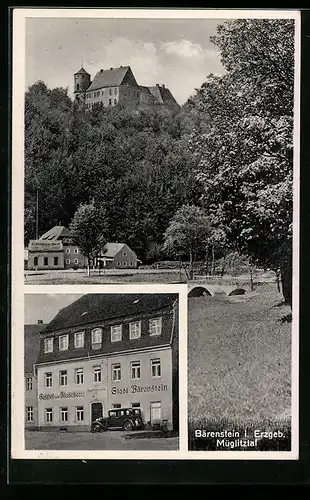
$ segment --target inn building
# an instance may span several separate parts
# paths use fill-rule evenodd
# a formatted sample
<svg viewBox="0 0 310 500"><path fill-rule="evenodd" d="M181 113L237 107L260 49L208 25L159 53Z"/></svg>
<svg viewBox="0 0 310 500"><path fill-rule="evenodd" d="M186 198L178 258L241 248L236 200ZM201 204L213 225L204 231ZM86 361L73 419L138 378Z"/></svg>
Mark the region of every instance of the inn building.
<svg viewBox="0 0 310 500"><path fill-rule="evenodd" d="M178 294L86 294L59 312L56 316L40 333L40 350L35 369L37 385L38 429L90 431L91 422L101 416L106 416L109 410L119 408L140 408L146 428L157 427L164 424L170 429L178 429Z"/></svg>

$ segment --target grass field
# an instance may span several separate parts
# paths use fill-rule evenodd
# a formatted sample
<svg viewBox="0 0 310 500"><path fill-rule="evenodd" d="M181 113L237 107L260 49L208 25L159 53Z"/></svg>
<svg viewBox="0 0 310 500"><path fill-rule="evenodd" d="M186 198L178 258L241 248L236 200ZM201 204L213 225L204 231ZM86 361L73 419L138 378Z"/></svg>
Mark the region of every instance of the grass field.
<svg viewBox="0 0 310 500"><path fill-rule="evenodd" d="M228 297L224 296L189 298L188 364L188 389L189 435L192 447L198 447L193 441L193 431L198 428L211 429L242 429L246 428L285 429L287 435L290 427L291 383L291 324L289 320L290 310L284 303L274 284L265 284L256 287L255 291L239 296Z"/></svg>

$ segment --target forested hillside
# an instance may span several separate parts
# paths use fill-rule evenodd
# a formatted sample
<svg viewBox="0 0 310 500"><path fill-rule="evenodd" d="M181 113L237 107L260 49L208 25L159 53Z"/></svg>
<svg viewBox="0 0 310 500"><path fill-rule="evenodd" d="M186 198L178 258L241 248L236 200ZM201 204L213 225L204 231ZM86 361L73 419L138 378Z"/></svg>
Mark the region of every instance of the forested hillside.
<svg viewBox="0 0 310 500"><path fill-rule="evenodd" d="M57 223L68 226L79 204L94 199L96 204L105 209L108 226L108 239L112 241L124 241L132 247L142 259L155 258L163 242L163 235L172 216L183 204L198 202L202 191L194 172L197 161L188 148L188 138L193 129L204 129L207 123L187 104L178 112L173 114L161 109L137 109L119 106L111 108L97 108L87 113L76 110L65 89L60 88L51 90L42 82L37 82L26 91L25 115L25 241L35 237L36 194L38 189L39 209L39 235Z"/></svg>

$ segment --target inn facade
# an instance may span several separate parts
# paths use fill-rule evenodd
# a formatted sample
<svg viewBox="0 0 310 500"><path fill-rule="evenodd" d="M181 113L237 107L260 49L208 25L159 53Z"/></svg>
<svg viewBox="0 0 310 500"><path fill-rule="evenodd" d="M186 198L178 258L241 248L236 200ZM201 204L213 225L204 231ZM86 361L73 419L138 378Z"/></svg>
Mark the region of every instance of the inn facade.
<svg viewBox="0 0 310 500"><path fill-rule="evenodd" d="M40 351L35 368L37 387L38 428L44 430L69 430L89 431L92 421L101 416L107 416L109 410L119 408L140 408L145 427L152 428L164 425L170 429L178 429L178 294L89 294L82 297L61 311L56 316L40 333Z"/></svg>

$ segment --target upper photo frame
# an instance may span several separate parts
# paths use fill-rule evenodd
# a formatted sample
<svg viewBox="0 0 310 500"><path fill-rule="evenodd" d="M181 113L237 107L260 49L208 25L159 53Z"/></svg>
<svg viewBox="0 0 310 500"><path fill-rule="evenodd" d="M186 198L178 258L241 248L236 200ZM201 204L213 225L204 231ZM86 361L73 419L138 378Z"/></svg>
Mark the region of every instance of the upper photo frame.
<svg viewBox="0 0 310 500"><path fill-rule="evenodd" d="M212 289L248 288L253 281L277 283L287 304L292 304L293 277L298 271L299 145L299 66L300 24L298 11L80 9L14 9L13 44L13 280L26 285L152 283L189 283Z"/></svg>

